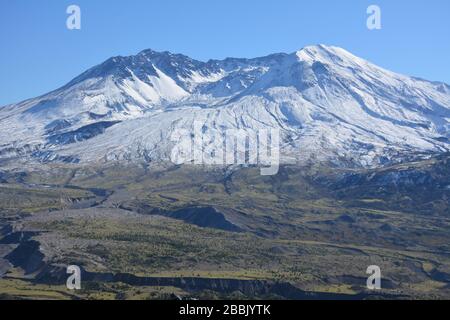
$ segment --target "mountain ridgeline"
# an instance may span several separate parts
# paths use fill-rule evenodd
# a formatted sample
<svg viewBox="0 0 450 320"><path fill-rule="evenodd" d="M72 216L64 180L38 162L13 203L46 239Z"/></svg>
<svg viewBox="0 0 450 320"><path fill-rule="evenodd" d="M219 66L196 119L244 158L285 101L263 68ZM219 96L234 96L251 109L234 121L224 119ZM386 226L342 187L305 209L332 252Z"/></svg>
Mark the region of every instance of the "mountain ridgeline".
<svg viewBox="0 0 450 320"><path fill-rule="evenodd" d="M214 132L237 128L248 132L264 129L278 129L281 137L281 161L303 163L313 160L348 167L375 167L438 154L450 151L450 88L447 84L427 81L390 72L351 54L341 48L318 45L306 47L291 54L280 53L252 59L229 58L222 60L198 61L183 55L145 50L134 56L112 58L88 70L61 88L37 98L0 108L0 158L4 161L19 158L26 161L93 163L113 161L142 162L162 162L170 160L173 144L171 137L176 130L192 130L195 122L200 122L204 130Z"/></svg>

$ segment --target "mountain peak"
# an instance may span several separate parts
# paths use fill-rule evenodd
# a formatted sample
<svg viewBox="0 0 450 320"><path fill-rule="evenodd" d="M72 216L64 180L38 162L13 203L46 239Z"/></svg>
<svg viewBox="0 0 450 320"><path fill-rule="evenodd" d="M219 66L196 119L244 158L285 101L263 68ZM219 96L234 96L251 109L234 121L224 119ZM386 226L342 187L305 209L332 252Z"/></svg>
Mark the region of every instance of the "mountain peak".
<svg viewBox="0 0 450 320"><path fill-rule="evenodd" d="M136 55L111 58L87 71L62 88L43 96L0 110L0 155L20 154L24 148L35 148L34 156L55 159L78 159L82 161L97 161L103 159L135 159L167 160L171 145L171 134L180 130L189 130L198 120L212 130L227 128L249 131L274 127L281 131L286 156L303 160L314 157L332 161L347 161L365 166L394 161L401 155L449 151L450 147L450 90L448 86L399 75L376 66L338 47L320 44L306 47L292 54L274 54L252 59L234 58L204 62L192 59L184 55L147 49ZM13 127L16 134L10 135Z"/></svg>
<svg viewBox="0 0 450 320"><path fill-rule="evenodd" d="M137 55L131 57L144 57L148 59L159 59L176 60L195 61L195 60L186 55L178 53L173 53L169 51L158 51L151 49L145 49L137 54Z"/></svg>
<svg viewBox="0 0 450 320"><path fill-rule="evenodd" d="M305 47L295 53L301 61L310 62L317 62L315 61L334 63L349 60L355 63L360 63L364 61L364 60L352 54L346 50L339 47L334 46L330 46L322 44L318 44Z"/></svg>

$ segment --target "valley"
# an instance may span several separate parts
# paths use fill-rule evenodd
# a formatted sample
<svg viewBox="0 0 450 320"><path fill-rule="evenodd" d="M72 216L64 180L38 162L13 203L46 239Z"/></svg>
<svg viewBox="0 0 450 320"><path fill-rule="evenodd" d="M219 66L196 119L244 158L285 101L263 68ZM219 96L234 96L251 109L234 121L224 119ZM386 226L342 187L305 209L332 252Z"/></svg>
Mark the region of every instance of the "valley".
<svg viewBox="0 0 450 320"><path fill-rule="evenodd" d="M0 292L4 297L24 299L44 297L71 299L189 299L222 298L318 299L448 298L450 294L450 222L449 155L441 155L430 159L373 169L341 169L314 163L301 167L289 165L281 166L277 176L260 176L258 168L178 166L156 164L93 166L62 164L49 164L26 170L14 169L0 172L1 205L0 212ZM65 267L73 263L83 268L82 291L70 291L65 288ZM366 289L366 268L370 265L379 265L382 271L382 290L374 292Z"/></svg>

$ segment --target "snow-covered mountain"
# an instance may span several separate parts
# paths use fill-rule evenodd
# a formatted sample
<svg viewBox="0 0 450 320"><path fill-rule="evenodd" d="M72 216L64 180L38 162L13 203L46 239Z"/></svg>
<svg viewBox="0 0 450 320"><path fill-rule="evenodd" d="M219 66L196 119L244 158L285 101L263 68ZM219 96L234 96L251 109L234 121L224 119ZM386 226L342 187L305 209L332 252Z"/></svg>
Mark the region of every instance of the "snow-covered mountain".
<svg viewBox="0 0 450 320"><path fill-rule="evenodd" d="M277 54L251 59L228 58L223 60L198 61L183 55L146 50L134 56L112 58L80 75L63 87L40 97L0 108L0 159L19 157L32 160L81 162L122 160L131 161L164 161L169 159L174 143L170 138L177 129L192 129L196 121L202 122L204 130L242 129L248 131L271 128L280 130L282 142L281 155L283 161L329 161L347 165L373 166L388 162L397 162L406 157L450 151L450 88L447 84L427 81L390 72L353 55L341 48L319 45L306 47L292 54Z"/></svg>

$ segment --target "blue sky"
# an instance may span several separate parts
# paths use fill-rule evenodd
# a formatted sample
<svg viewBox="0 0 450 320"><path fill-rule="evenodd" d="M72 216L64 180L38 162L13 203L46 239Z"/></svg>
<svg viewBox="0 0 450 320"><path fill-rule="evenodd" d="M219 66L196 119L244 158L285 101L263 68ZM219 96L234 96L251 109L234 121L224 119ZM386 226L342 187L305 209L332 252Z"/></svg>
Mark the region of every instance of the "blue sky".
<svg viewBox="0 0 450 320"><path fill-rule="evenodd" d="M201 60L231 56L242 57L254 57L276 52L293 52L307 45L320 43L339 46L390 70L431 80L450 82L450 1L446 0L313 0L229 0L225 1L205 0L127 0L0 0L0 105L16 102L48 92L66 83L78 74L112 56L134 54L146 48L182 53ZM379 5L382 11L382 30L369 31L366 27L366 9L371 4ZM66 8L71 4L79 5L82 13L82 29L69 31L66 27Z"/></svg>

